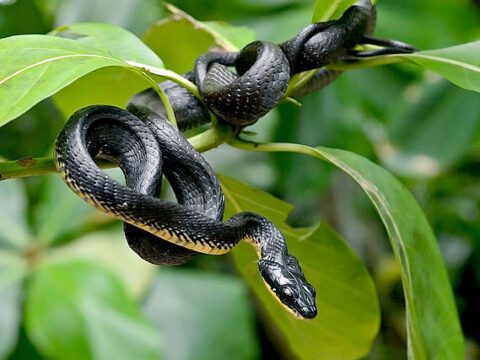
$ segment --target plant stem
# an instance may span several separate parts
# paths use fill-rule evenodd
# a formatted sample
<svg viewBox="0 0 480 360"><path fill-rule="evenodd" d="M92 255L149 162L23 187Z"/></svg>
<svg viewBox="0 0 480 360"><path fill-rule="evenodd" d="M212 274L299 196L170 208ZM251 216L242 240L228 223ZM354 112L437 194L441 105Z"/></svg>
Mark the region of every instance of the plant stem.
<svg viewBox="0 0 480 360"><path fill-rule="evenodd" d="M196 85L182 76L178 74L173 71L161 68L159 68L136 62L132 61L127 61L128 64L136 68L142 69L154 75L164 77L177 83L188 90L196 97L201 100L200 94Z"/></svg>
<svg viewBox="0 0 480 360"><path fill-rule="evenodd" d="M228 141L228 144L236 148L249 151L270 152L293 152L313 156L318 157L319 153L312 148L301 144L291 143L259 143L249 140L243 139L236 137L238 138L233 138Z"/></svg>
<svg viewBox="0 0 480 360"><path fill-rule="evenodd" d="M53 158L49 157L37 158L28 157L22 159L11 161L0 162L0 181L9 179L48 175L57 172ZM222 144L228 141L234 136L234 132L225 125L220 124L213 126L203 132L188 139L197 151L204 152L217 147ZM106 161L100 160L96 162L100 168L112 168L117 165Z"/></svg>

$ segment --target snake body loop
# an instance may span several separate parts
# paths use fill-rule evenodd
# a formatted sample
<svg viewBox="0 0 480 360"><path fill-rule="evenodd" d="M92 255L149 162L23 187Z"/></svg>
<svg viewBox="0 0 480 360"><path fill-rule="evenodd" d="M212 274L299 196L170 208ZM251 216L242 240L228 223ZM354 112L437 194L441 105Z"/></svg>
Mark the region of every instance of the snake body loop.
<svg viewBox="0 0 480 360"><path fill-rule="evenodd" d="M98 209L124 222L125 233L130 247L145 260L155 264L176 265L184 263L197 253L223 254L229 251L240 241L247 241L255 246L260 257L259 270L267 285L284 305L296 315L303 318L316 317L315 290L307 281L296 258L288 253L284 236L270 221L255 213L238 213L223 223L225 200L218 180L209 164L167 120L165 109L154 90L148 89L133 96L125 110L110 106L91 106L80 110L71 117L57 138L55 146L55 163L66 184L80 197ZM370 38L375 20L374 9L369 0L359 0L338 20L308 26L294 38L280 45L257 41L250 44L237 53L206 53L197 59L193 73L183 75L198 85L202 98L202 102L177 84L167 81L160 84L172 104L180 131L207 123L210 119L209 109L221 119L239 128L252 124L278 104L284 97L291 75L310 69L321 68L315 77L296 93L302 95L314 91L335 79L340 74L322 67L347 56L374 56L380 52L354 52L353 47L358 43L368 43L385 47L378 51L412 51L408 45L392 41ZM118 164L125 176L126 185L122 185L103 172L95 163L95 158L103 158ZM172 187L178 202L159 200L163 174L167 178Z"/></svg>
<svg viewBox="0 0 480 360"><path fill-rule="evenodd" d="M241 240L252 243L258 250L260 256L259 269L266 282L284 304L298 316L305 318L316 317L315 290L307 281L296 259L288 253L285 241L281 233L271 222L257 214L249 213L238 213L226 222L222 222L224 202L223 194L217 180L208 164L168 122L166 118L144 113L141 108L125 110L110 106L91 106L78 111L69 120L57 139L55 147L56 166L70 188L91 205L126 223L126 231L129 243L138 254L148 261L156 263L182 263L191 256L191 251L209 254L223 254L229 251ZM94 162L94 158L105 158L119 165L126 177L126 186L122 185L103 172ZM161 186L162 167L174 190L179 203L161 200L157 197ZM166 247L162 240L172 244ZM187 250L175 249L175 245Z"/></svg>

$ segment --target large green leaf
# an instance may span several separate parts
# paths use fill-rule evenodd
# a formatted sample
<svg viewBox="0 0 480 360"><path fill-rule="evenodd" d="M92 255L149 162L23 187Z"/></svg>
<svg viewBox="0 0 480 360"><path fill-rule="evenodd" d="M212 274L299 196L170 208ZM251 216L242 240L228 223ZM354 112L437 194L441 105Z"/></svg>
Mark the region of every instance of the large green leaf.
<svg viewBox="0 0 480 360"><path fill-rule="evenodd" d="M326 148L314 148L297 144L257 144L245 142L234 142L236 146L246 149L261 151L291 151L313 156L331 163L352 177L363 189L370 198L386 227L394 254L400 265L406 305L409 354L414 359L459 359L463 357L463 337L448 277L437 242L423 213L413 197L403 185L385 170L359 155L345 151Z"/></svg>
<svg viewBox="0 0 480 360"><path fill-rule="evenodd" d="M123 108L134 94L148 87L148 83L140 77L132 72L124 68L114 67L109 67L96 70L80 78L54 95L53 100L65 118L69 117L77 110L86 106L98 104L118 106Z"/></svg>
<svg viewBox="0 0 480 360"><path fill-rule="evenodd" d="M284 223L292 206L260 190L252 188L231 178L219 176L227 201L226 215L230 216L241 211L254 211L268 218L278 226L286 238L290 252L297 257L309 281L316 287L317 295L318 317L313 320L299 320L295 318L280 305L266 288L258 271L255 251L246 244L240 244L233 252L235 265L259 299L269 320L281 331L285 345L293 354L303 359L354 359L367 355L379 327L379 305L372 280L361 262L341 237L334 232L324 223L308 229L295 229Z"/></svg>
<svg viewBox="0 0 480 360"><path fill-rule="evenodd" d="M144 307L145 311L154 322L168 345L165 349L165 355L166 359L185 360L216 360L230 359L235 360L254 359L258 357L259 352L252 309L250 308L246 289L239 279L229 275L224 275L187 270L174 270L162 269L158 274L151 293L147 298Z"/></svg>
<svg viewBox="0 0 480 360"><path fill-rule="evenodd" d="M113 66L133 68L128 62L144 64L158 69L163 67L162 61L146 46L137 38L125 30L111 25L103 24L79 24L57 29L54 33L59 36L28 35L11 37L0 40L0 60L3 66L0 70L0 126L20 115L41 100L55 93L79 78L95 70L106 67Z"/></svg>
<svg viewBox="0 0 480 360"><path fill-rule="evenodd" d="M26 304L26 327L28 336L45 357L57 359L158 359L160 355L160 344L158 332L146 320L135 303L133 303L116 277L97 265L87 262L64 262L55 264L46 264L35 274L29 288Z"/></svg>
<svg viewBox="0 0 480 360"><path fill-rule="evenodd" d="M0 40L0 61L3 65L0 69L0 125L5 124L23 113L41 100L49 96L78 78L96 69L107 66L125 66L125 62L114 58L100 51L73 40L39 35L24 35L11 37Z"/></svg>

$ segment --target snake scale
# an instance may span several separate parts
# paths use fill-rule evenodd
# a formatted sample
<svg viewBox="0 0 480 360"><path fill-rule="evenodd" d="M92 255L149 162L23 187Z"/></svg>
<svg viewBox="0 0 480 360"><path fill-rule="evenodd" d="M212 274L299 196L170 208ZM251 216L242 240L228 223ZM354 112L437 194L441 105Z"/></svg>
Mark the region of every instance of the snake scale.
<svg viewBox="0 0 480 360"><path fill-rule="evenodd" d="M186 90L173 82L167 81L160 84L172 104L179 126L178 130L168 122L165 109L154 90L148 89L132 97L125 110L111 106L90 106L77 111L69 120L57 138L54 151L57 169L68 186L81 198L98 209L124 222L125 234L129 245L140 257L154 264L173 265L183 264L197 253L214 254L225 254L243 240L255 245L259 256L259 271L267 286L286 308L299 318L310 319L316 317L315 290L308 282L296 258L288 252L284 236L272 222L255 213L242 212L223 222L225 202L224 194L212 168L184 137L181 131L210 122L209 112L213 112L220 120L239 128L252 124L272 109L283 99L291 76L306 70L319 69L311 81L298 90L297 95L303 95L317 90L335 79L341 72L328 70L324 66L344 59L389 53L414 51L407 45L399 42L371 38L375 23L376 12L369 0L356 1L338 20L308 25L294 38L279 45L264 41L255 41L237 52L211 52L200 56L196 61L193 72L183 75L198 86L202 100L198 100ZM118 183L100 169L93 159L106 159L118 165L125 175L125 185ZM163 174L167 178L177 198L177 203L159 199ZM382 48L366 52L354 51L356 44L374 44Z"/></svg>

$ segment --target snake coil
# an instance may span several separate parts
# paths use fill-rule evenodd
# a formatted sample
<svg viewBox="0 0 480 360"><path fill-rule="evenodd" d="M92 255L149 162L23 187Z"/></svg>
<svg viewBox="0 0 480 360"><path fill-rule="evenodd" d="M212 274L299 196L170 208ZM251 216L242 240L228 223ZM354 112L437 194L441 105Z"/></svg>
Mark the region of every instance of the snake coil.
<svg viewBox="0 0 480 360"><path fill-rule="evenodd" d="M320 69L310 82L297 91L301 95L315 91L334 80L340 73L323 68L331 63L351 57L373 56L384 53L414 51L411 47L402 43L371 38L375 22L375 10L369 0L359 0L337 20L309 25L294 38L279 45L255 40L237 53L213 52L202 55L197 59L193 72L184 76L196 83L202 97L201 102L176 83L167 81L160 84L172 104L179 126L179 131L168 122L165 109L153 89L148 89L133 96L125 110L111 106L91 106L77 111L69 120L57 138L55 146L55 160L57 168L68 186L80 197L98 209L124 222L125 233L129 246L142 258L154 264L173 265L183 264L197 253L224 254L242 240L252 243L257 249L260 257L259 270L268 287L287 309L302 318L314 318L317 313L315 302L315 289L308 283L296 258L288 252L285 239L277 227L268 220L255 213L239 213L224 222L223 217L225 203L224 194L212 168L188 142L180 131L207 123L210 119L209 111L215 113L221 120L240 128L253 123L272 109L283 99L292 75L311 69ZM125 175L126 184L122 185L103 172L94 162L97 157L117 163ZM159 199L163 174L167 178L177 198L177 203ZM379 50L356 52L353 47L361 43L383 46Z"/></svg>

